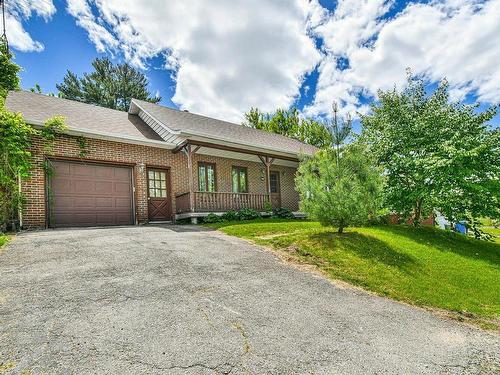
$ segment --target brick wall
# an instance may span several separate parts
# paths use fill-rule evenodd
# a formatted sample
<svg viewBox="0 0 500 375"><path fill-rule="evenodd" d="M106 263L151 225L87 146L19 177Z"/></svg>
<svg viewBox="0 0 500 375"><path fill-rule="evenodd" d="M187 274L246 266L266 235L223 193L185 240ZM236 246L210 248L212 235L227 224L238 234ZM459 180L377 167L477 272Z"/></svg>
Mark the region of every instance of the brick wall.
<svg viewBox="0 0 500 375"><path fill-rule="evenodd" d="M188 179L187 158L182 152L174 154L169 150L153 147L86 138L86 147L87 153L83 159L96 160L120 163L129 163L133 165L136 194L136 218L138 222L146 222L148 217L147 206L147 189L146 168L141 173L139 165L163 167L170 167L171 175L172 212L175 213L175 195L189 191ZM46 209L45 177L44 164L45 157L78 158L81 151L78 142L78 138L70 136L62 136L57 138L50 154L48 156L41 138L35 137L32 145L33 163L33 168L30 179L23 181L22 189L27 201L23 214L23 225L27 228L45 227ZM231 169L233 165L248 167L249 193L266 193L265 167L260 163L215 157L196 154L193 163L195 190L198 185L197 166L198 161L216 163L217 191L231 191ZM294 210L298 210L298 194L293 187L295 168L277 166L271 168L280 172L282 202L282 206Z"/></svg>

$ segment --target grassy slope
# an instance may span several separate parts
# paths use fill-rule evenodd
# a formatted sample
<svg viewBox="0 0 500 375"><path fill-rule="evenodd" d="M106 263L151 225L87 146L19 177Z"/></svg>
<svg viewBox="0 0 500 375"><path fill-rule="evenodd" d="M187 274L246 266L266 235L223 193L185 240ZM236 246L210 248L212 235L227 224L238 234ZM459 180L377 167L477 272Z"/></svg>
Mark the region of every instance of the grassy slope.
<svg viewBox="0 0 500 375"><path fill-rule="evenodd" d="M500 245L471 239L460 235L431 228L415 228L403 226L385 226L348 229L347 233L339 235L331 228L325 228L314 222L275 220L257 220L252 222L241 223L226 223L211 225L228 234L250 239L258 243L287 251L295 258L317 266L333 278L344 280L382 295L414 304L473 314L488 320L500 317ZM497 326L498 320L492 325Z"/></svg>
<svg viewBox="0 0 500 375"><path fill-rule="evenodd" d="M483 231L492 235L493 237L493 241L499 244L500 244L500 228L486 227L481 229L483 230Z"/></svg>

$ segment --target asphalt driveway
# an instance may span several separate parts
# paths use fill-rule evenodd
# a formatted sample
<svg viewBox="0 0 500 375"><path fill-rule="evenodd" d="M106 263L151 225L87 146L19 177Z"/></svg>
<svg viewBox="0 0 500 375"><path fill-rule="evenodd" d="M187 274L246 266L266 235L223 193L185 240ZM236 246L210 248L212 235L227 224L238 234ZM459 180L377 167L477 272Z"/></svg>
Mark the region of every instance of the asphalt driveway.
<svg viewBox="0 0 500 375"><path fill-rule="evenodd" d="M246 374L423 374L478 374L499 372L499 336L436 317L425 311L351 289L335 286L323 278L282 263L268 251L219 233L189 226L146 226L98 229L56 230L26 233L15 238L0 254L0 372L32 374L209 374L217 373Z"/></svg>

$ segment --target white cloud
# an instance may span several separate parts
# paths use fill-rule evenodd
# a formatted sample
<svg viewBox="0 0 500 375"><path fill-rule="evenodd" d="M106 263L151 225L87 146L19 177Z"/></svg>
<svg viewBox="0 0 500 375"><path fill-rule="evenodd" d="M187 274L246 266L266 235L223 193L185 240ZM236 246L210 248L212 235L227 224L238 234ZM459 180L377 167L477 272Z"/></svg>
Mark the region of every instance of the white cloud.
<svg viewBox="0 0 500 375"><path fill-rule="evenodd" d="M308 26L319 21L325 16L324 11L315 1L301 0L254 1L238 0L196 1L171 1L151 0L145 3L132 0L92 0L98 14L92 14L88 2L81 0L68 0L68 12L77 18L78 24L88 30L90 38L99 50L119 50L123 52L127 60L139 67L144 67L147 58L160 54L166 54L166 67L175 68L176 90L172 100L184 108L211 116L241 122L243 112L255 105L266 111L291 105L299 93L304 74L312 70L319 61L320 55L308 33ZM102 32L102 26L107 29L109 36Z"/></svg>
<svg viewBox="0 0 500 375"><path fill-rule="evenodd" d="M55 7L52 0L40 0L36 1L22 0L13 0L5 2L6 13L6 24L7 36L10 46L16 49L24 52L35 51L42 51L44 48L43 44L37 41L33 40L29 33L23 28L22 21L28 20L35 15L43 18L48 21L56 11ZM1 26L3 31L3 20Z"/></svg>
<svg viewBox="0 0 500 375"><path fill-rule="evenodd" d="M315 115L328 112L331 101L335 99L344 103L344 111L362 108L358 98L360 93L373 97L378 89L390 89L394 84L401 86L405 81L405 68L410 67L414 73L422 75L431 83L446 77L450 83L454 99L462 98L468 93L476 94L479 100L492 103L500 102L500 55L500 0L478 1L463 0L433 1L427 4L410 4L399 14L387 21L381 18L387 11L389 3L385 1L351 0L341 0L335 15L314 29L324 41L325 56L320 65L315 101L306 110L306 114ZM337 69L336 60L341 57L349 59L349 67L344 70Z"/></svg>
<svg viewBox="0 0 500 375"><path fill-rule="evenodd" d="M104 52L107 50L112 49L117 47L118 43L111 33L97 21L93 14L89 5L86 0L68 0L67 3L68 4L67 9L68 13L75 17L78 25L87 30L90 40L95 46L98 52Z"/></svg>

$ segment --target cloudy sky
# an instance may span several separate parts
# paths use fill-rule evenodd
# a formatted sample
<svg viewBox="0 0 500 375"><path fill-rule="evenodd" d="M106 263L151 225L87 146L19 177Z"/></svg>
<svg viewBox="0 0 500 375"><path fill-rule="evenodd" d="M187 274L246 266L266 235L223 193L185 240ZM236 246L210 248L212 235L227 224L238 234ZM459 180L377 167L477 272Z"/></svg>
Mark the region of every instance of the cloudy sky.
<svg viewBox="0 0 500 375"><path fill-rule="evenodd" d="M242 114L252 106L266 111L296 106L307 116L322 116L329 112L332 100L339 101L344 112L367 112L378 90L403 85L407 66L426 79L431 87L444 77L450 82L453 99L469 102L478 101L484 106L500 102L500 0L448 0L420 1L362 0L168 0L7 0L7 33L18 63L23 67L22 87L28 89L38 82L45 92L56 92L55 84L61 82L67 68L79 74L89 70L91 61L97 56L108 56L117 61L126 61L143 70L150 80L150 90L161 95L163 104L241 123ZM500 119L498 115L494 122L498 126Z"/></svg>

